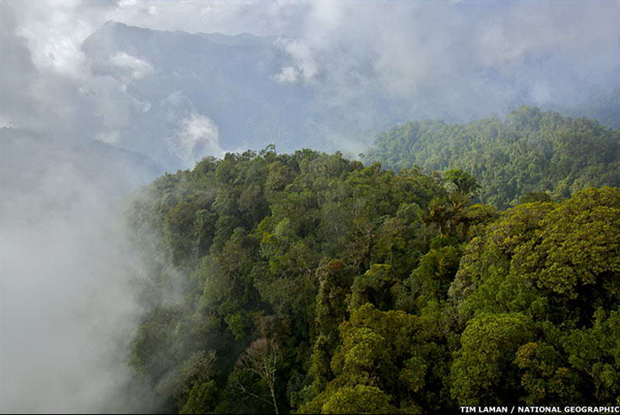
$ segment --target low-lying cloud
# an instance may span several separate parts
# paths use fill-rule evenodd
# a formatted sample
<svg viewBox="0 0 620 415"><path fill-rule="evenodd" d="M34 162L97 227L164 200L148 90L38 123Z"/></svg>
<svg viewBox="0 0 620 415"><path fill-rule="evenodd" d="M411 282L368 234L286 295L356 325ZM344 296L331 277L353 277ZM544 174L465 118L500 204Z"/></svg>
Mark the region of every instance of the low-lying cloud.
<svg viewBox="0 0 620 415"><path fill-rule="evenodd" d="M119 52L110 58L110 63L125 72L120 76L128 81L138 80L154 72L154 69L152 65L146 61L140 59L125 52Z"/></svg>
<svg viewBox="0 0 620 415"><path fill-rule="evenodd" d="M286 36L275 41L278 47L290 56L290 61L266 76L283 85L305 85L326 107L368 110L374 106L387 107L394 116L392 122L431 117L463 122L495 113L502 114L524 103L586 116L597 116L610 125L620 124L620 68L618 2L602 1L461 1L308 1L198 1L170 2L165 0L68 2L43 1L35 2L4 1L3 6L3 43L10 49L2 55L13 57L5 66L4 77L14 88L4 88L2 123L43 130L49 125L82 135L89 129L94 137L103 133L108 137L131 126L131 121L121 118L113 108L122 108L130 119L134 107L147 108L150 104L132 94L131 83L143 79L158 69L154 65L126 49L108 58L118 70L116 78L97 76L82 49L82 42L108 20L159 30L235 34L250 32L262 36ZM368 143L375 132L369 125L363 137L352 125L352 139ZM346 130L332 125L326 135L342 136ZM28 118L36 110L37 122ZM226 150L226 136L222 136L222 145Z"/></svg>
<svg viewBox="0 0 620 415"><path fill-rule="evenodd" d="M120 220L121 198L142 181L144 173L136 170L121 155L99 151L94 147L83 147L38 136L29 136L13 129L2 130L0 161L0 343L0 411L10 413L70 413L148 410L148 401L136 402L125 392L131 378L126 362L130 338L141 313L130 285L140 274L140 264L130 249Z"/></svg>
<svg viewBox="0 0 620 415"><path fill-rule="evenodd" d="M188 116L180 120L178 130L172 137L169 137L169 144L172 152L178 156L185 164L190 165L194 164L199 161L207 154L223 157L223 152L219 143L219 134L217 125L212 120L205 116L197 113L193 113Z"/></svg>

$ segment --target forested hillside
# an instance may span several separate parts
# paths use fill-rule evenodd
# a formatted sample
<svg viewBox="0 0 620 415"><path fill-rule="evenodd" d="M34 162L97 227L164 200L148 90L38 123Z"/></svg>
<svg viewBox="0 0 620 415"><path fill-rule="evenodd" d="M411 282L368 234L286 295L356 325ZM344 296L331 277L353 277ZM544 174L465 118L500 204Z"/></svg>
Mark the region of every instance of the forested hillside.
<svg viewBox="0 0 620 415"><path fill-rule="evenodd" d="M547 192L552 199L570 196L574 192L588 187L605 185L620 186L620 130L611 130L595 121L582 118L566 118L554 112L542 112L537 108L523 107L508 115L504 120L494 117L466 124L446 124L440 121L420 121L403 124L377 136L374 147L367 155L369 162L379 161L387 168L399 169L419 166L426 172L461 169L474 176L481 185L480 200L501 208L515 205L523 197L532 192Z"/></svg>
<svg viewBox="0 0 620 415"><path fill-rule="evenodd" d="M530 202L502 212L491 206L471 203L479 186L469 174L456 170L429 176L416 169L383 170L378 163L369 166L334 155L305 150L282 156L269 147L259 153L228 154L221 160L206 158L193 169L162 176L135 198L128 211L133 236L149 266L148 279L139 280L142 303L148 312L135 335L130 362L138 379L155 393L162 411L185 413L447 413L460 405L620 403L620 189L608 187L585 189L559 202ZM598 131L602 148L607 145L606 130L588 121L562 121L583 125L585 135ZM511 122L484 121L488 124L510 129ZM613 156L602 151L601 164Z"/></svg>

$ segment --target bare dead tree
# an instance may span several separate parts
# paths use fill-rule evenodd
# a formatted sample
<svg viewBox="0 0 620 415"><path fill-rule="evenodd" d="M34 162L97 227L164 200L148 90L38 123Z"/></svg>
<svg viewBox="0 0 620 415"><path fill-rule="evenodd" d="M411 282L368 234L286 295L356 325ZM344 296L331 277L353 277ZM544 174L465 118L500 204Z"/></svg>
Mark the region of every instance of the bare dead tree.
<svg viewBox="0 0 620 415"><path fill-rule="evenodd" d="M271 397L271 403L273 406L276 414L279 414L275 394L276 372L276 368L279 356L277 344L273 340L271 341L265 338L260 338L252 343L246 350L237 363L239 367L247 370L259 376L268 386ZM238 386L243 392L263 401L268 402L268 400L248 391L246 387L239 383Z"/></svg>

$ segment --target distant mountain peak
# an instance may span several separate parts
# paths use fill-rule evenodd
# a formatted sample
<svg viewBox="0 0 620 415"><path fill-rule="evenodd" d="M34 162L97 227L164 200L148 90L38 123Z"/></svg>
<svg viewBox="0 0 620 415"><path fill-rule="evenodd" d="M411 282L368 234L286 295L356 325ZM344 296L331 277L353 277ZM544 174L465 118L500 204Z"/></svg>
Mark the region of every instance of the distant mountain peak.
<svg viewBox="0 0 620 415"><path fill-rule="evenodd" d="M214 43L228 45L253 44L270 43L280 38L289 38L284 35L262 36L253 34L248 32L244 32L236 34L226 34L219 32L197 32L193 33L180 30L169 31L161 30L155 30L138 26L128 25L124 23L113 20L108 20L96 31L91 35L96 37L98 33L105 32L123 32L130 31L136 33L142 32L147 33L168 34L184 36L190 36L209 40Z"/></svg>

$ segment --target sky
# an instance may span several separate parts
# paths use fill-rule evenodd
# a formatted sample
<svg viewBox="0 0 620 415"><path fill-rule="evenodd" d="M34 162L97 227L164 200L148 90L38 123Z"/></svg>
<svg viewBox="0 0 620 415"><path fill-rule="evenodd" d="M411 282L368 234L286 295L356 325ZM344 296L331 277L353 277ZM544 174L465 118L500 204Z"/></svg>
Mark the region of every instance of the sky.
<svg viewBox="0 0 620 415"><path fill-rule="evenodd" d="M96 76L81 47L84 40L109 20L156 30L235 34L247 32L262 36L281 35L297 38L282 45L294 61L273 76L282 83L303 83L317 92L330 106L355 105L364 93L379 91L389 102L396 102L408 117L469 120L507 111L522 102L554 109L562 106L591 116L596 111L591 106L612 104L612 121L620 117L619 100L613 95L620 95L620 4L615 0L485 1L370 1L366 0L316 1L284 0L226 1L119 0L115 1L39 0L5 0L2 5L2 39L4 72L0 86L3 98L0 114L0 124L48 131L52 129L74 134L85 129L108 131L126 128L132 121L127 115L133 106L139 105L127 90L127 80ZM158 69L134 60L134 75L141 76ZM131 56L117 57L119 65L132 65Z"/></svg>
<svg viewBox="0 0 620 415"><path fill-rule="evenodd" d="M130 335L142 311L131 294L129 276L141 272L133 254L127 247L120 217L122 198L148 180L149 175L97 153L91 138L122 148L119 134L133 125L133 116L149 106L131 94L131 83L161 69L130 54L113 55L112 64L126 69L124 77L99 76L82 49L82 42L109 20L155 30L281 36L278 46L290 57L290 63L271 74L273 82L311 89L328 108L347 108L344 124L353 126L369 106L364 97L373 96L375 106L388 105L400 108L401 121L425 117L464 121L507 112L522 102L581 115L606 114L605 122L620 123L620 2L610 0L490 1L253 0L190 1L156 0L79 1L75 0L0 0L0 128L0 163L0 412L100 412L108 409L129 377L125 362ZM194 114L179 121L178 141L186 145L176 149L186 169L203 155L191 153L197 147L220 154L227 143L208 114ZM338 130L333 133L334 143L353 154L369 145L369 137L349 137ZM123 396L116 410L148 410Z"/></svg>

